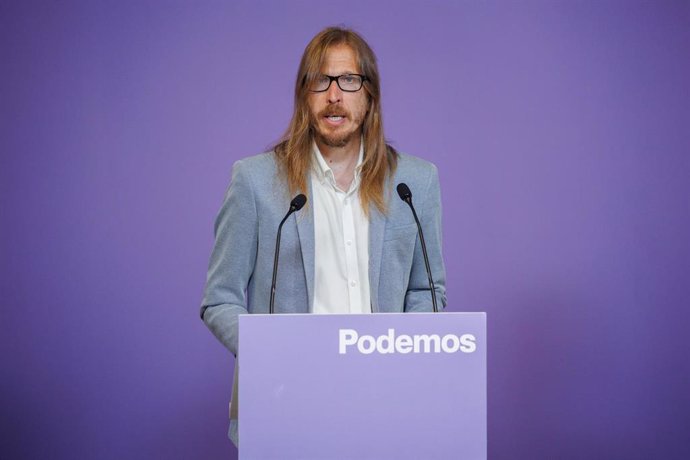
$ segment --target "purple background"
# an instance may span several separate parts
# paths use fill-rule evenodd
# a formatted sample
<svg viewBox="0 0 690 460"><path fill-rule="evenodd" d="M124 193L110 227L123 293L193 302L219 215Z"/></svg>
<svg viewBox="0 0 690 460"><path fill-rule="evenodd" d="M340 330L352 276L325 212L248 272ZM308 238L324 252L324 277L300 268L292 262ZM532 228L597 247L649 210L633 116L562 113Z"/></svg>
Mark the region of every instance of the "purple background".
<svg viewBox="0 0 690 460"><path fill-rule="evenodd" d="M538 458L681 459L690 451L690 348L687 341L690 312L690 3L665 1L419 2L293 2L6 2L0 4L0 132L1 300L0 457L5 458L189 459L234 457L236 453L225 437L233 361L197 317L212 240L212 225L235 159L260 152L282 134L291 112L293 78L305 44L322 27L339 22L356 28L369 40L381 60L386 133L396 147L437 163L443 187L445 245L450 311L488 311L489 350L488 399L489 456L493 459ZM443 426L441 436L455 436L453 426Z"/></svg>

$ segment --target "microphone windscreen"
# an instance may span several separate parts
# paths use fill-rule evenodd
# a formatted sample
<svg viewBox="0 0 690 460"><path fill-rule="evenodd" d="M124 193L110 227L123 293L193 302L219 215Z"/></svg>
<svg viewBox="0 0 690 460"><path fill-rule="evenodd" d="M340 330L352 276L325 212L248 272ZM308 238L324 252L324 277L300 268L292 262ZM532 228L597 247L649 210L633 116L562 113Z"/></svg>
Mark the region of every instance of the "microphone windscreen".
<svg viewBox="0 0 690 460"><path fill-rule="evenodd" d="M293 210L297 211L300 210L305 204L307 200L306 196L303 194L298 194L291 202L290 207L295 209Z"/></svg>
<svg viewBox="0 0 690 460"><path fill-rule="evenodd" d="M407 201L407 200L412 198L412 195L410 190L406 183L399 183L396 188L399 196L403 201Z"/></svg>

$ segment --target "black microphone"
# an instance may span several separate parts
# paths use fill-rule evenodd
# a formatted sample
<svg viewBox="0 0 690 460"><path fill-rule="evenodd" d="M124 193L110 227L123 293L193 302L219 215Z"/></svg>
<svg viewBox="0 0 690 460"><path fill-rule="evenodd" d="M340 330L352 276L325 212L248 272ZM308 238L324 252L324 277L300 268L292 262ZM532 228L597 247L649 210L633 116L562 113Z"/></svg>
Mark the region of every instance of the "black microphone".
<svg viewBox="0 0 690 460"><path fill-rule="evenodd" d="M417 225L423 253L432 298L433 310L436 314L438 310L434 284L430 268L426 246L421 225L412 202L412 194L408 186L404 183L399 183L396 188L399 196L402 200L408 204L413 214L413 216Z"/></svg>
<svg viewBox="0 0 690 460"><path fill-rule="evenodd" d="M274 314L274 305L276 282L278 264L279 256L282 227L289 216L293 213L300 210L305 204L307 200L306 196L303 194L299 194L291 201L289 210L280 223L278 228L274 258L274 262L270 298L270 306L269 310L270 314Z"/></svg>

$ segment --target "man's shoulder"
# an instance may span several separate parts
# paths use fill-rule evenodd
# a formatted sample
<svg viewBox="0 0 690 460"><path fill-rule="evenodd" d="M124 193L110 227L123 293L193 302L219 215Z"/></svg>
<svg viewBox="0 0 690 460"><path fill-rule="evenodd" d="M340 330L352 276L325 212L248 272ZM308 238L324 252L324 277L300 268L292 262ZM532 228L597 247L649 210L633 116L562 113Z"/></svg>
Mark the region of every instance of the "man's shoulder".
<svg viewBox="0 0 690 460"><path fill-rule="evenodd" d="M424 181L437 174L437 167L431 162L418 157L403 153L398 153L398 164L395 173L395 180L398 182L415 181L413 182Z"/></svg>
<svg viewBox="0 0 690 460"><path fill-rule="evenodd" d="M398 167L402 169L408 169L412 170L417 169L421 169L428 172L428 171L435 170L436 166L431 162L415 156L406 153L398 152Z"/></svg>
<svg viewBox="0 0 690 460"><path fill-rule="evenodd" d="M251 178L252 182L261 183L270 178L275 178L278 170L274 152L273 151L246 157L236 161L233 165L233 177L241 176Z"/></svg>
<svg viewBox="0 0 690 460"><path fill-rule="evenodd" d="M261 172L267 170L275 170L277 166L274 151L270 151L259 154L243 158L235 162L234 167L253 172Z"/></svg>

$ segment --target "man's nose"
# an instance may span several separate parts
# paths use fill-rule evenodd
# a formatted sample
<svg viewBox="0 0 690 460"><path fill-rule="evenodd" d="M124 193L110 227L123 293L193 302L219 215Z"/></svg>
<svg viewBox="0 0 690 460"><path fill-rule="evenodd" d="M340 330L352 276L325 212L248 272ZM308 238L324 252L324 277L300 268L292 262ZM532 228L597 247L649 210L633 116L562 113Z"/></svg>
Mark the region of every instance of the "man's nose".
<svg viewBox="0 0 690 460"><path fill-rule="evenodd" d="M336 103L342 101L342 91L335 80L333 80L330 85L327 91L328 102L332 104L332 103Z"/></svg>

